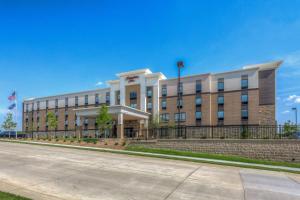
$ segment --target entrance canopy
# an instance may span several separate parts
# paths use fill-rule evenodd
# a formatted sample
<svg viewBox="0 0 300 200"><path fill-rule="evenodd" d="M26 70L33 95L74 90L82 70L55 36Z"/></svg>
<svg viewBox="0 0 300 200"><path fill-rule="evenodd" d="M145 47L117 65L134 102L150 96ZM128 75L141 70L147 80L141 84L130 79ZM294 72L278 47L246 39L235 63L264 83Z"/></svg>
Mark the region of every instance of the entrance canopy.
<svg viewBox="0 0 300 200"><path fill-rule="evenodd" d="M123 113L125 121L126 120L131 120L142 119L147 120L149 119L150 113L146 112L126 106L119 105L116 105L112 106L108 106L108 113L111 114L114 119L118 119L118 115ZM97 116L99 111L99 107L92 107L90 108L84 108L74 109L75 112L78 117L95 117Z"/></svg>

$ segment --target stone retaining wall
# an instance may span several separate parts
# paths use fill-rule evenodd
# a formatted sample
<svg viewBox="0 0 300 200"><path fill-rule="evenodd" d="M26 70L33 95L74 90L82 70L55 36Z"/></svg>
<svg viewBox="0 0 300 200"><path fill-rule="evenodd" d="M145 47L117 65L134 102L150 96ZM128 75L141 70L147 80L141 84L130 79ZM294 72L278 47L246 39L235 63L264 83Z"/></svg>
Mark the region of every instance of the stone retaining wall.
<svg viewBox="0 0 300 200"><path fill-rule="evenodd" d="M171 149L185 151L201 152L219 154L235 155L249 158L279 161L296 162L300 163L300 140L245 140L238 140L206 139L204 140L168 140L146 141L133 141L129 144L132 146L143 146L149 148L158 148Z"/></svg>

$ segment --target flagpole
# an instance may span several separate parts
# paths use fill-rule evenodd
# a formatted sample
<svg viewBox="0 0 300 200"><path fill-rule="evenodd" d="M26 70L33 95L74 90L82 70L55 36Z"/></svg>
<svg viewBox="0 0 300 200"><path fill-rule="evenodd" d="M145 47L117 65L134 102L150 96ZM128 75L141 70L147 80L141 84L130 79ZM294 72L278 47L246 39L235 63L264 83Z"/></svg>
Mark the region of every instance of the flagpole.
<svg viewBox="0 0 300 200"><path fill-rule="evenodd" d="M15 89L15 102L16 106L15 113L15 123L17 124L17 118L18 111L17 107L18 109L17 100L17 93ZM16 126L15 130L16 134L16 139L18 139L17 130L17 126Z"/></svg>

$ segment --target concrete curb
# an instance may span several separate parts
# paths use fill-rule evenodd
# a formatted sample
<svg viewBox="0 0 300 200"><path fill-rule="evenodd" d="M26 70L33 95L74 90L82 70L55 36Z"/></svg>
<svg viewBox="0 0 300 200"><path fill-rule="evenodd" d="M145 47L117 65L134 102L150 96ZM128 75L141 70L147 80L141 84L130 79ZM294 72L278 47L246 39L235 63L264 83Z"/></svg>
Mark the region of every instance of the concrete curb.
<svg viewBox="0 0 300 200"><path fill-rule="evenodd" d="M300 172L300 168L297 168L281 166L268 165L260 164L248 163L232 161L221 160L215 159L201 158L185 156L171 155L155 153L144 152L140 152L124 150L109 149L105 148L95 147L89 147L72 145L56 144L47 143L41 142L19 141L8 140L4 139L0 139L0 141L7 142L19 143L30 144L42 145L58 147L73 148L78 149L93 150L112 153L126 154L144 156L157 157L173 159L179 159L191 161L204 162L210 163L240 166L261 168L273 170L281 170L295 172L299 173Z"/></svg>

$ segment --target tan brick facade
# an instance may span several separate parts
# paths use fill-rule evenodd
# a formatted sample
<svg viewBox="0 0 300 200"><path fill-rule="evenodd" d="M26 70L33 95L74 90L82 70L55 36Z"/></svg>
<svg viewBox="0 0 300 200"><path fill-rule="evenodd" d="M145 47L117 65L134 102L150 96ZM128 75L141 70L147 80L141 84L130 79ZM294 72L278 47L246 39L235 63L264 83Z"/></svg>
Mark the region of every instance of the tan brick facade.
<svg viewBox="0 0 300 200"><path fill-rule="evenodd" d="M234 71L214 74L207 74L187 76L181 78L182 88L182 95L183 105L179 112L187 114L185 120L180 123L181 125L196 126L225 125L239 125L243 124L256 125L265 125L276 124L275 117L275 71L282 62L274 62L263 64L255 65ZM118 105L128 107L136 105L135 109L143 112L148 115L154 115L169 114L169 122L161 122L162 125L176 125L175 119L175 115L178 111L177 104L177 78L168 79L161 73L153 73L148 69L142 69L118 74L119 79L108 82L111 87L101 89L33 99L25 100L23 107L23 130L32 130L46 131L46 112L57 112L58 118L58 125L57 130L74 130L76 118L74 109L90 107L96 109L95 107L103 104L114 106ZM137 129L141 125L134 119L127 118L124 123L123 127ZM95 129L95 116L88 120L88 129ZM224 104L218 104L218 95L224 97ZM196 105L196 96L201 97L201 105ZM242 103L242 95L247 95L247 102ZM135 92L136 98L130 99L130 92ZM162 100L166 100L166 109L162 109ZM147 88L151 88L152 96L147 94ZM241 86L243 80L247 80L246 87ZM201 115L201 119L196 120L196 112ZM219 113L221 117L218 117L218 111L224 111L224 120L222 117L222 112ZM162 94L163 88L166 88L166 94ZM37 113L39 113L39 124L37 121ZM152 102L149 110L147 103ZM219 83L223 84L223 88L219 88ZM66 107L65 102L69 102ZM85 119L81 119L81 124ZM66 111L68 116L66 119Z"/></svg>

